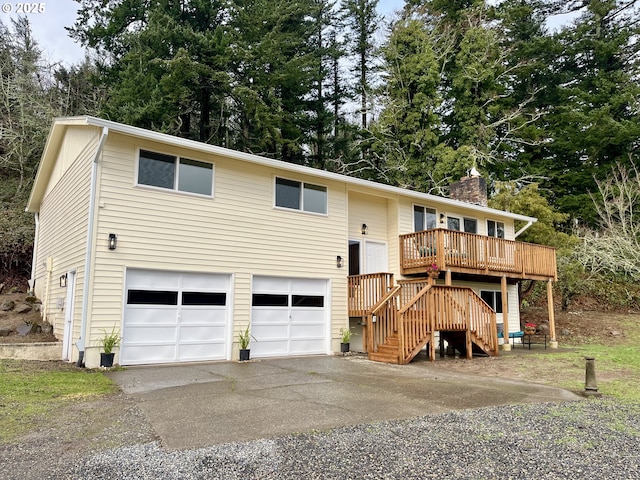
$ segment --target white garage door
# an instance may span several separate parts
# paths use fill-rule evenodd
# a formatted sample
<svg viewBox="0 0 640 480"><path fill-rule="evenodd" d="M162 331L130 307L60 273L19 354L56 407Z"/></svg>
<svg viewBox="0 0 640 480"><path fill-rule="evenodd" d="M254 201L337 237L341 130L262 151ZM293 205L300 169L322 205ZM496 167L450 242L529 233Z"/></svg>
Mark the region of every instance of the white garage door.
<svg viewBox="0 0 640 480"><path fill-rule="evenodd" d="M269 277L253 277L251 333L255 339L251 344L251 357L260 357L317 354L326 354L329 328L326 303L327 295L327 280Z"/></svg>
<svg viewBox="0 0 640 480"><path fill-rule="evenodd" d="M125 365L226 359L228 312L230 276L224 275L166 272L132 269L127 271L126 282L124 320L120 363Z"/></svg>

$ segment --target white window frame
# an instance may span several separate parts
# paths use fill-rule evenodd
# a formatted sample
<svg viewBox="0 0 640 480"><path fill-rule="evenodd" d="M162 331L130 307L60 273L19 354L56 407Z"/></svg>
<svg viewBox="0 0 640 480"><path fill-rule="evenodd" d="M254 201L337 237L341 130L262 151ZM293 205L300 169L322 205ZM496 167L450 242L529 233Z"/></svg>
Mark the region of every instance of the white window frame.
<svg viewBox="0 0 640 480"><path fill-rule="evenodd" d="M493 297L493 306L489 304L489 306L493 309L496 314L503 314L506 313L502 311L502 297L500 303L497 302L497 297L498 295L502 296L502 291L500 290L484 289L480 289L479 294L482 299L482 293L490 293ZM508 301L507 303L507 310L508 308ZM497 311L499 307L500 311Z"/></svg>
<svg viewBox="0 0 640 480"><path fill-rule="evenodd" d="M418 204L412 204L412 218L413 228L414 232L419 231L416 229L415 218L415 211L416 207L422 208L423 210L422 214L423 218L423 223L425 227L425 230L429 230L426 224L427 224L427 210L433 211L435 218L435 226L432 228L438 228L438 212L436 208L424 205Z"/></svg>
<svg viewBox="0 0 640 480"><path fill-rule="evenodd" d="M318 183L306 182L293 178L275 175L273 178L273 204L275 209L293 212L299 212L307 214L322 216L329 216L329 190L327 186ZM277 179L285 180L298 183L300 186L300 196L299 200L300 208L291 208L277 205ZM325 212L316 212L304 209L304 189L305 185L312 185L316 187L324 188L325 196Z"/></svg>
<svg viewBox="0 0 640 480"><path fill-rule="evenodd" d="M504 222L499 221L491 219L487 219L486 222L486 232L487 236L489 236L493 238L505 239L506 235L506 226ZM495 235L490 235L489 232L489 222L493 222L495 225ZM502 224L502 229L503 235L502 237L498 236L498 224Z"/></svg>
<svg viewBox="0 0 640 480"><path fill-rule="evenodd" d="M215 165L213 162L209 162L193 158L184 157L159 151L143 148L138 148L137 151L135 166L135 186L143 188L166 192L170 192L204 198L214 198L215 182ZM174 167L175 171L173 188L168 188L145 184L139 182L140 156L142 151L164 155L174 158ZM181 159L189 160L211 165L211 195L187 191L178 189L179 181L179 165Z"/></svg>

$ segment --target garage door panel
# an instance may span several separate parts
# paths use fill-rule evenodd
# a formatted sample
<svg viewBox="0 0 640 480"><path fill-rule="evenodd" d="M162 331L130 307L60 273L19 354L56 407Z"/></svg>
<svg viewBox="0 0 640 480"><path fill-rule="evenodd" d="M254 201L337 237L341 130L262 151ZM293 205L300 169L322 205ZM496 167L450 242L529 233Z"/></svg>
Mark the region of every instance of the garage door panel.
<svg viewBox="0 0 640 480"><path fill-rule="evenodd" d="M318 295L316 294L324 295L326 288L326 280L306 279L293 279L291 287L291 293L295 294Z"/></svg>
<svg viewBox="0 0 640 480"><path fill-rule="evenodd" d="M190 273L188 274L183 274L182 285L182 290L209 291L227 291L229 284L229 277L220 275L216 276L205 274Z"/></svg>
<svg viewBox="0 0 640 480"><path fill-rule="evenodd" d="M272 309L267 309L263 307L253 308L253 315L252 322L253 326L266 325L275 325L279 324L284 325L288 325L288 309L284 308Z"/></svg>
<svg viewBox="0 0 640 480"><path fill-rule="evenodd" d="M206 309L196 310L192 310L183 308L181 313L182 317L181 323L197 324L226 325L226 311L224 308L207 310Z"/></svg>
<svg viewBox="0 0 640 480"><path fill-rule="evenodd" d="M314 340L312 339L305 340L291 340L290 350L291 354L303 355L306 354L320 354L324 353L324 339L318 339Z"/></svg>
<svg viewBox="0 0 640 480"><path fill-rule="evenodd" d="M286 339L289 335L289 329L288 325L282 325L272 324L270 325L253 325L252 328L251 333L257 342L274 339Z"/></svg>
<svg viewBox="0 0 640 480"><path fill-rule="evenodd" d="M171 345L139 345L131 346L131 348L127 349L127 356L126 358L127 364L140 364L175 362L176 348L175 344Z"/></svg>
<svg viewBox="0 0 640 480"><path fill-rule="evenodd" d="M156 325L153 329L153 335L149 335L149 328L145 327L138 327L126 325L123 331L123 340L126 339L127 343L147 343L151 344L156 343L175 343L177 340L176 330L174 326L162 326Z"/></svg>
<svg viewBox="0 0 640 480"><path fill-rule="evenodd" d="M165 272L145 270L127 270L127 282L128 288L132 289L141 288L161 290L164 289L172 289L177 290L180 285L180 280L179 276L172 272Z"/></svg>
<svg viewBox="0 0 640 480"><path fill-rule="evenodd" d="M181 326L180 331L180 341L215 341L224 338L225 329L224 326L217 327L207 326Z"/></svg>
<svg viewBox="0 0 640 480"><path fill-rule="evenodd" d="M290 329L290 336L292 339L301 338L310 338L314 337L322 339L325 332L324 325L292 325Z"/></svg>
<svg viewBox="0 0 640 480"><path fill-rule="evenodd" d="M285 356L289 354L288 348L289 348L289 340L271 341L263 341L261 342L259 341L251 343L251 352L252 356L256 357L275 356Z"/></svg>
<svg viewBox="0 0 640 480"><path fill-rule="evenodd" d="M225 352L225 347L223 343L208 343L188 344L180 343L178 356L180 361L190 361L205 360L214 357L223 357Z"/></svg>
<svg viewBox="0 0 640 480"><path fill-rule="evenodd" d="M135 308L127 307L125 314L128 325L153 325L162 324L166 325L170 324L177 325L177 310L174 308L168 309L164 308Z"/></svg>
<svg viewBox="0 0 640 480"><path fill-rule="evenodd" d="M312 324L319 323L323 324L325 320L325 313L323 309L305 310L301 310L293 308L291 314L291 322L298 324Z"/></svg>

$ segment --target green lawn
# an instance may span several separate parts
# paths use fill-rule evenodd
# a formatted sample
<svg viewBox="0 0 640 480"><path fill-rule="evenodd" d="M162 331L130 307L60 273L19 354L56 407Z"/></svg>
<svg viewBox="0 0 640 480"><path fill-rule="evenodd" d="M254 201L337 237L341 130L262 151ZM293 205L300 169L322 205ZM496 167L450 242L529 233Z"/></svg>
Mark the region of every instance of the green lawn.
<svg viewBox="0 0 640 480"><path fill-rule="evenodd" d="M112 381L100 372L82 369L60 362L39 362L8 360L0 360L0 443L4 443L37 426L39 422L46 422L46 415L53 409L74 401L80 401L94 398L114 392L116 388Z"/></svg>
<svg viewBox="0 0 640 480"><path fill-rule="evenodd" d="M596 374L599 393L624 401L640 403L640 330L637 322L630 320L623 323L625 334L624 341L614 345L604 345L600 343L588 343L569 347L569 351L550 354L539 354L528 357L527 361L528 365L522 365L520 369L529 368L540 370L535 376L540 379L548 378L548 383L577 391L584 391L586 357L595 357Z"/></svg>

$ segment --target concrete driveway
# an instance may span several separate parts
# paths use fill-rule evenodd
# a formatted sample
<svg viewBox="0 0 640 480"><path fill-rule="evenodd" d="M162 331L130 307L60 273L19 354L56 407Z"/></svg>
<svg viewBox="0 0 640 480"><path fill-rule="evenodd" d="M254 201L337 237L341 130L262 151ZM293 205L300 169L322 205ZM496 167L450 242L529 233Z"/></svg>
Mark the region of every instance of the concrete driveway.
<svg viewBox="0 0 640 480"><path fill-rule="evenodd" d="M248 361L136 367L108 373L124 392L135 400L159 436L164 447L172 450L202 447L219 443L246 441L350 425L407 418L456 410L506 404L567 401L582 398L566 390L535 384L447 372L440 363L419 362L403 366L370 362L363 357L318 356Z"/></svg>

